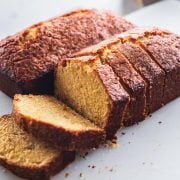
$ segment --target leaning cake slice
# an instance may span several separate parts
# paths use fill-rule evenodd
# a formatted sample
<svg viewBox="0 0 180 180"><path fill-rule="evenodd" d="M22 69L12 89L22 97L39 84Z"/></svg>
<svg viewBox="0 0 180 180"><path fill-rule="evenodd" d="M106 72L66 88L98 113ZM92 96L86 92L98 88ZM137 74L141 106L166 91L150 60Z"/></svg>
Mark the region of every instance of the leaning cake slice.
<svg viewBox="0 0 180 180"><path fill-rule="evenodd" d="M40 138L49 142L61 149L70 150L70 151L75 150L84 150L96 147L105 140L105 135L104 131L92 123L87 119L83 118L83 117L61 102L55 98L51 96L36 95L16 95L13 102L13 114L15 119L17 123L19 123L22 128L30 133L36 137Z"/></svg>

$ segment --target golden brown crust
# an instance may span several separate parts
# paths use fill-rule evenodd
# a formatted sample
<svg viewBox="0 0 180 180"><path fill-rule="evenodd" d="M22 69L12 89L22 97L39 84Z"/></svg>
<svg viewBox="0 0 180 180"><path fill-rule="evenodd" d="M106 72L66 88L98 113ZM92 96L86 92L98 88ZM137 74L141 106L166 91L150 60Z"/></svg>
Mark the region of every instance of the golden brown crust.
<svg viewBox="0 0 180 180"><path fill-rule="evenodd" d="M180 50L180 46L178 46L178 44L180 45L180 36L173 34L162 37L163 36L160 36L152 37L147 40L146 39L141 41L142 46L148 51L165 73L164 87L163 102L161 103L165 104L169 102L179 96L180 96Z"/></svg>
<svg viewBox="0 0 180 180"><path fill-rule="evenodd" d="M134 42L138 39L140 39L146 37L159 35L166 34L171 34L169 31L154 27L150 28L138 27L136 27L119 34L117 34L99 43L83 49L78 52L73 54L73 57L92 55L96 54L103 51L106 48L110 48L110 47L115 45L121 42Z"/></svg>
<svg viewBox="0 0 180 180"><path fill-rule="evenodd" d="M111 99L113 108L112 109L110 116L106 125L105 130L107 135L107 139L112 139L116 133L119 128L123 126L122 122L126 111L127 105L129 102L129 96L120 83L119 80L114 73L111 67L110 66L105 64L103 65L102 66L101 64L97 66L97 70L101 80L103 80L102 81L107 92Z"/></svg>
<svg viewBox="0 0 180 180"><path fill-rule="evenodd" d="M125 56L120 52L120 47L117 43L114 48L114 46L110 48L111 53L110 51L109 55L104 56L103 59L109 64L120 79L120 81L123 86L130 96L130 101L125 115L124 118L123 124L126 126L131 125L144 119L145 117L144 110L146 106L146 84L141 76L140 76L129 62Z"/></svg>
<svg viewBox="0 0 180 180"><path fill-rule="evenodd" d="M20 126L22 128L29 133L38 138L48 142L55 144L53 145L61 150L75 151L74 150L78 151L82 151L87 150L93 148L97 148L100 144L104 142L105 138L105 135L103 131L91 131L91 130L84 132L74 132L66 131L65 129L61 129L54 126L50 126L50 124L41 123L36 120L32 119L31 123L25 118L19 114L17 112L13 111L13 115L16 121Z"/></svg>
<svg viewBox="0 0 180 180"><path fill-rule="evenodd" d="M61 59L67 57L81 49L93 44L95 44L105 39L114 34L123 32L135 26L121 17L117 17L106 11L90 10L79 10L63 15L65 16L56 17L48 21L42 22L34 25L21 32L18 33L5 39L0 42L0 76L5 77L13 81L8 84L4 81L5 85L0 84L0 89L12 97L16 92L11 86L17 85L17 92L27 93L52 93L53 85L51 80L53 79L53 72L54 68ZM8 89L12 89L12 92Z"/></svg>
<svg viewBox="0 0 180 180"><path fill-rule="evenodd" d="M179 63L180 59L180 36L159 28L144 29L144 33L142 28L136 28L134 29L129 31L122 34L125 38L125 41L129 41L141 46L149 55L156 65L151 69L156 71L154 71L155 76L150 72L152 79L149 84L154 84L154 97L152 101L154 101L154 106L153 104L151 109L150 107L150 112L153 112L163 105L174 99L180 95L179 89L180 85L180 67ZM158 77L156 72L158 69L159 73ZM155 77L157 75L158 79ZM160 67L161 71L159 69ZM133 50L134 52L134 47Z"/></svg>
<svg viewBox="0 0 180 180"><path fill-rule="evenodd" d="M99 129L92 130L76 131L66 129L63 127L56 127L56 125L45 123L47 122L42 122L37 119L33 119L27 118L21 113L16 104L18 100L17 96L15 96L13 103L13 115L16 122L26 131L36 137L43 140L55 145L58 148L62 150L74 151L74 150L78 151L85 150L93 148L97 148L105 139L105 133L103 130Z"/></svg>
<svg viewBox="0 0 180 180"><path fill-rule="evenodd" d="M16 175L20 177L25 178L32 180L50 180L50 177L61 171L63 169L75 159L75 153L73 152L65 152L55 159L50 163L45 166L41 167L34 167L24 166L20 166L17 164L12 163L8 161L2 160L0 158L0 164L12 172Z"/></svg>
<svg viewBox="0 0 180 180"><path fill-rule="evenodd" d="M146 115L153 112L162 106L163 102L163 87L165 76L164 72L162 70L140 46L136 44L134 44L130 42L126 42L120 46L120 50L128 59L133 66L137 71L143 78L147 85L146 97L147 99Z"/></svg>

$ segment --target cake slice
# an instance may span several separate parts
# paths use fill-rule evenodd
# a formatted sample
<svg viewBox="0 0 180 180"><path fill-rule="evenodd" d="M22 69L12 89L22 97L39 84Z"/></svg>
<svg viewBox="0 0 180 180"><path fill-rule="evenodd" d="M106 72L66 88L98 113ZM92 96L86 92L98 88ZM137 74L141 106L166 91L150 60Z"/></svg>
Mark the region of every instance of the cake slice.
<svg viewBox="0 0 180 180"><path fill-rule="evenodd" d="M5 115L0 118L0 164L1 164L8 169L18 176L29 179L36 180L49 180L51 176L57 173L61 170L68 164L74 160L75 156L75 152L66 152L60 151L51 145L46 143L31 136L21 129L19 127L15 122L11 115Z"/></svg>
<svg viewBox="0 0 180 180"><path fill-rule="evenodd" d="M164 89L163 104L166 104L177 97L180 96L180 36L173 34L169 35L167 35L151 37L148 39L143 39L140 41L142 45L151 55L156 62L164 71L166 76L165 78Z"/></svg>
<svg viewBox="0 0 180 180"><path fill-rule="evenodd" d="M115 134L122 124L122 119L124 115L127 105L129 101L129 96L120 83L118 78L111 67L107 64L102 64L100 58L97 56L85 56L77 58L68 59L59 65L56 71L55 80L55 93L57 97L66 103L74 109L79 113L90 120L99 127L105 130L108 139L112 139Z"/></svg>
<svg viewBox="0 0 180 180"><path fill-rule="evenodd" d="M73 150L84 150L96 147L102 143L105 139L105 135L104 131L92 123L87 119L84 118L61 102L55 98L50 96L36 95L38 96L32 95L15 95L13 102L13 113L15 121L24 129L36 137L40 138L49 142L53 144L58 148L72 151Z"/></svg>

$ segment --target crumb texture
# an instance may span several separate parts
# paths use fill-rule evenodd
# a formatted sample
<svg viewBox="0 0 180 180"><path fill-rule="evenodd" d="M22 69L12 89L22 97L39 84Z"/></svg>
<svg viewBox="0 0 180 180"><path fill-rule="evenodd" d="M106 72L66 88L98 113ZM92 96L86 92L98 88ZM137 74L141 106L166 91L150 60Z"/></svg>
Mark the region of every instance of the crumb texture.
<svg viewBox="0 0 180 180"><path fill-rule="evenodd" d="M60 152L54 148L47 144L43 142L38 140L25 132L21 129L19 127L15 122L13 118L9 115L10 116L3 116L0 120L0 145L1 143L0 150L0 159L6 160L14 164L18 164L20 166L38 167L45 166L60 155L61 155L61 152Z"/></svg>
<svg viewBox="0 0 180 180"><path fill-rule="evenodd" d="M104 140L106 136L104 130L100 128L93 123L89 120L85 118L61 102L56 99L55 97L42 95L19 95L21 94L15 96L13 103L13 113L15 121L19 124L21 128L22 128L34 136L50 143L51 143L59 149L61 150L76 151L84 150L98 147Z"/></svg>
<svg viewBox="0 0 180 180"><path fill-rule="evenodd" d="M65 102L74 108L80 113L91 120L97 125L102 128L106 126L108 115L109 117L111 106L112 108L111 100L108 95L105 89L103 84L98 75L95 68L96 68L93 61L92 62L90 61L86 63L82 63L81 61L78 61L74 63L67 63L67 64L64 68L60 68L57 72L56 83L57 90L56 92L60 98L64 99Z"/></svg>
<svg viewBox="0 0 180 180"><path fill-rule="evenodd" d="M40 121L40 122L49 124L58 128L58 127L67 129L74 131L82 131L94 129L94 130L98 130L98 128L89 121L90 120L85 119L77 113L53 97L49 96L44 96L38 95L40 96L28 95L16 95L15 98L14 109L21 114L30 121L32 120L36 121Z"/></svg>

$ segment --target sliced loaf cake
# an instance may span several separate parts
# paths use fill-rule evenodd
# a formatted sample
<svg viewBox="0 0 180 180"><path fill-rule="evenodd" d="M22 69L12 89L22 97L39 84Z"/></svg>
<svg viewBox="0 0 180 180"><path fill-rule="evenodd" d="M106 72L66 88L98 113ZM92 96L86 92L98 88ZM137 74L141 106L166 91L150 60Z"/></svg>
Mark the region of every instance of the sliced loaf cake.
<svg viewBox="0 0 180 180"><path fill-rule="evenodd" d="M53 144L60 149L71 150L69 151L76 150L84 150L92 148L97 147L105 140L105 135L104 131L97 126L90 122L89 120L84 118L61 102L53 97L49 96L37 95L38 96L32 95L15 95L13 103L13 115L15 120L22 128L36 137L40 138L49 142Z"/></svg>
<svg viewBox="0 0 180 180"><path fill-rule="evenodd" d="M77 53L70 59L64 60L64 64L68 64L68 66L63 66L63 63L60 63L57 69L55 80L55 93L58 98L62 99L79 112L86 116L91 116L88 109L84 108L88 104L78 103L83 101L84 95L79 94L79 89L84 86L84 82L87 84L91 84L91 89L87 89L85 93L90 94L97 88L89 81L90 77L87 78L85 75L79 76L79 73L86 62L84 62L84 56L91 56L98 57L102 67L110 66L115 73L116 76L118 76L120 83L130 96L130 102L127 107L124 117L124 125L130 125L144 119L145 117L159 108L164 104L168 102L166 95L171 94L174 98L180 95L179 70L179 63L180 51L178 51L180 47L179 42L179 36L162 29L156 28L135 28L124 33L117 35L94 46L89 47ZM69 74L76 71L78 75L74 74L73 78L69 79ZM87 101L91 101L95 96L89 96ZM168 84L168 77L175 81ZM111 74L107 73L107 77L111 78ZM168 66L169 61L169 70L164 68ZM76 86L80 82L81 86ZM74 86L78 88L70 89ZM153 48L153 40L155 45ZM143 107L145 111L142 111ZM92 115L91 119L94 119ZM138 113L137 117L136 111Z"/></svg>
<svg viewBox="0 0 180 180"><path fill-rule="evenodd" d="M75 152L65 152L57 150L55 147L33 137L21 129L19 127L15 122L11 115L5 115L0 118L0 164L1 164L20 177L35 180L49 180L51 176L57 173L61 170L68 164L74 160L75 156Z"/></svg>

